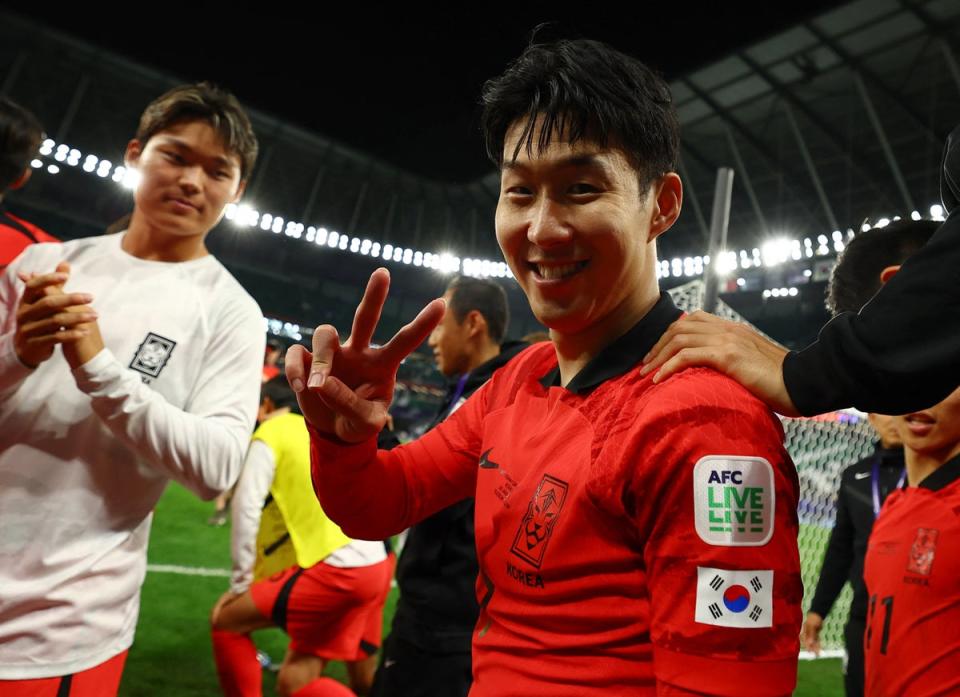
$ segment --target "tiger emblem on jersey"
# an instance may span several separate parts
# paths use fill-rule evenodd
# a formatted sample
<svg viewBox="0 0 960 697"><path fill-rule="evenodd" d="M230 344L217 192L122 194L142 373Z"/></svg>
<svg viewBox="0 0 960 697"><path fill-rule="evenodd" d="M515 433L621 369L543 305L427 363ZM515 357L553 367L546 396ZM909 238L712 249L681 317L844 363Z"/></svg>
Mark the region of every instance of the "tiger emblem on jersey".
<svg viewBox="0 0 960 697"><path fill-rule="evenodd" d="M568 484L550 475L544 475L533 496L521 521L512 546L511 552L538 568L540 568L547 545L558 520L567 496Z"/></svg>
<svg viewBox="0 0 960 697"><path fill-rule="evenodd" d="M939 531L935 529L918 528L917 533L909 553L907 568L907 572L929 577L934 560Z"/></svg>

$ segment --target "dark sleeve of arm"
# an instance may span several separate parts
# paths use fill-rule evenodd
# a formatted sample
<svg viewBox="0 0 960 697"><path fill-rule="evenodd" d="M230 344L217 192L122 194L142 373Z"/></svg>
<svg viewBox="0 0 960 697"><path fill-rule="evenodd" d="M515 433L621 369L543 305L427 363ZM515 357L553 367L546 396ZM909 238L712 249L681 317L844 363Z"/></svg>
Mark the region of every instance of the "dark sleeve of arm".
<svg viewBox="0 0 960 697"><path fill-rule="evenodd" d="M801 351L788 354L783 366L784 382L791 399L801 414L812 415L850 406L869 412L897 414L925 408L940 401L960 383L960 209L956 209L925 246L905 263L903 267L859 313L842 313L822 329L817 341Z"/></svg>
<svg viewBox="0 0 960 697"><path fill-rule="evenodd" d="M853 559L854 529L844 491L844 485L842 481L839 492L835 525L829 539L816 589L809 611L817 613L822 617L826 617L846 582Z"/></svg>
<svg viewBox="0 0 960 697"><path fill-rule="evenodd" d="M348 445L332 441L311 429L311 466L314 489L325 512L349 536L356 539L381 540L398 533L435 512L460 500L474 495L481 437L481 425L486 393L482 388L451 417L416 441L388 450L377 450L376 437L360 444Z"/></svg>

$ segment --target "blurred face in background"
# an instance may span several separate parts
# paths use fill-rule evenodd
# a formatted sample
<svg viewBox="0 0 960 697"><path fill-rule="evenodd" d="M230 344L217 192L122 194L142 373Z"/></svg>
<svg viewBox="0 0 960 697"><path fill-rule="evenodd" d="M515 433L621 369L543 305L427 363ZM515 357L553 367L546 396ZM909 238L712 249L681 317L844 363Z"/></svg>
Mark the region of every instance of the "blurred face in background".
<svg viewBox="0 0 960 697"><path fill-rule="evenodd" d="M447 291L443 296L446 303L446 308L443 318L430 335L428 343L433 352L437 368L444 376L451 377L463 374L469 370L470 330L466 316L463 322L458 322L451 306L452 298L452 291Z"/></svg>
<svg viewBox="0 0 960 697"><path fill-rule="evenodd" d="M882 447L887 448L893 448L902 446L902 442L897 426L896 417L892 416L873 413L868 413L868 420L880 438Z"/></svg>

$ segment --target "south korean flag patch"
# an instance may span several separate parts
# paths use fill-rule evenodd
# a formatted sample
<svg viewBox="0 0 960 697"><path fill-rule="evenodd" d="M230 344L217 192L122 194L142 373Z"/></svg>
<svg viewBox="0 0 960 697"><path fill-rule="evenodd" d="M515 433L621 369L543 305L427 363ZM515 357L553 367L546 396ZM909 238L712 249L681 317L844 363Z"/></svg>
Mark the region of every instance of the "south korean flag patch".
<svg viewBox="0 0 960 697"><path fill-rule="evenodd" d="M704 624L735 628L771 628L773 619L773 570L728 570L705 567L698 567L695 621Z"/></svg>

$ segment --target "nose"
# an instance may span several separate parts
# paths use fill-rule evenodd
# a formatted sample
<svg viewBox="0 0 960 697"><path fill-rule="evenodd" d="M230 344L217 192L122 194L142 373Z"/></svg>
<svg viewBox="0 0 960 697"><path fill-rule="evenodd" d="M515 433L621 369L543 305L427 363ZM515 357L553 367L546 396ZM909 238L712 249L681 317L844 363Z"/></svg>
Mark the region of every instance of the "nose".
<svg viewBox="0 0 960 697"><path fill-rule="evenodd" d="M540 247L551 247L567 243L571 238L571 230L564 221L562 212L564 207L547 196L542 196L537 203L531 210L531 218L528 225L527 238L533 244Z"/></svg>
<svg viewBox="0 0 960 697"><path fill-rule="evenodd" d="M194 193L200 190L203 173L201 166L188 166L181 169L179 179L179 184L184 191L190 193Z"/></svg>

